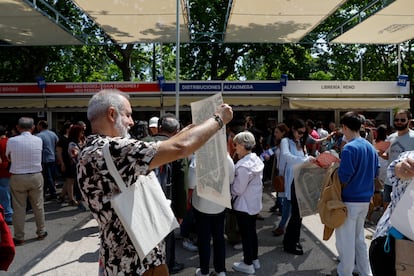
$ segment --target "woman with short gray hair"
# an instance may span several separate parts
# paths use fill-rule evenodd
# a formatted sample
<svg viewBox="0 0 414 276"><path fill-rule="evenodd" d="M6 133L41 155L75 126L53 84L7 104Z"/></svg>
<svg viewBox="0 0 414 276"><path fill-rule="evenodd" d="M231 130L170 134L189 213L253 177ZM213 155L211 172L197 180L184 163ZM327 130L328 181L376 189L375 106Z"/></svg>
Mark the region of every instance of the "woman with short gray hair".
<svg viewBox="0 0 414 276"><path fill-rule="evenodd" d="M247 148L251 151L255 145L255 140L254 136L251 132L247 131L244 131L239 133L233 138L233 142L237 144L243 144L245 148Z"/></svg>
<svg viewBox="0 0 414 276"><path fill-rule="evenodd" d="M253 134L248 131L237 133L233 140L238 161L235 166L235 177L231 187L232 201L233 209L235 213L241 236L243 249L243 261L232 264L234 270L248 274L254 274L256 270L260 268L260 263L258 257L258 239L256 229L256 217L262 208L262 181L264 165L260 158L252 151L255 145L255 139Z"/></svg>

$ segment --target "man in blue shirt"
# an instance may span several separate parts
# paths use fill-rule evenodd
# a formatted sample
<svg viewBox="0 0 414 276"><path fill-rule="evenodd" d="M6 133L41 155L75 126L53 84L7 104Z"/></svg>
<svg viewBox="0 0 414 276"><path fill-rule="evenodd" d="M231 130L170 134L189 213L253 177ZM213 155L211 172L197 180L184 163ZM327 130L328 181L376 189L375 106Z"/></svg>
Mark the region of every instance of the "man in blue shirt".
<svg viewBox="0 0 414 276"><path fill-rule="evenodd" d="M42 165L44 181L44 194L49 189L50 199L57 199L55 184L56 162L56 146L59 139L56 133L52 131L48 130L48 125L47 121L41 120L37 123L37 128L39 132L36 136L42 139L43 143L42 154Z"/></svg>
<svg viewBox="0 0 414 276"><path fill-rule="evenodd" d="M338 265L337 271L339 276L351 276L354 269L355 261L360 276L372 275L369 262L367 247L365 243L364 230L364 223L368 210L370 200L374 192L374 178L376 177L378 169L378 157L375 148L365 139L361 137L359 131L362 123L362 119L356 112L347 112L341 120L342 129L347 141L341 153L341 160L338 172L339 178L343 186L342 191L342 199L346 206L348 213L344 224L335 230L336 236L336 245L339 255L340 262Z"/></svg>

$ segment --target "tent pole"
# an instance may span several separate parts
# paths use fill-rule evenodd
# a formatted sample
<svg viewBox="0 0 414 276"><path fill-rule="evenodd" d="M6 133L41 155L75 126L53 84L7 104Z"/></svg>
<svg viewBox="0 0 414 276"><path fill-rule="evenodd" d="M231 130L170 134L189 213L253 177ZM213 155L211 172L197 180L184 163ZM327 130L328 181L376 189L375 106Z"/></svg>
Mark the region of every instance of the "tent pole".
<svg viewBox="0 0 414 276"><path fill-rule="evenodd" d="M179 116L180 90L179 76L180 70L180 23L179 19L180 15L180 1L182 0L177 0L176 5L176 56L176 79L175 84L176 98L176 102L175 111L177 120L179 120Z"/></svg>

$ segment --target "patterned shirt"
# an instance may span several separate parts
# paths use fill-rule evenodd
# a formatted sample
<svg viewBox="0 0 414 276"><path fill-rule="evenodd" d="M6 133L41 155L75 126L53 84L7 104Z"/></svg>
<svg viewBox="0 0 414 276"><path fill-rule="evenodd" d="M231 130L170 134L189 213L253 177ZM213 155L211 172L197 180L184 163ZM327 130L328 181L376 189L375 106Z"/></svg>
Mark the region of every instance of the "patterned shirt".
<svg viewBox="0 0 414 276"><path fill-rule="evenodd" d="M391 227L390 220L391 215L394 210L396 205L404 193L408 185L413 179L402 179L398 178L395 174L395 165L403 160L408 157L410 158L414 158L414 151L407 151L402 153L401 153L399 157L395 160L391 162L387 170L387 175L390 182L392 186L391 201L386 210L378 222L373 238L374 239L378 237L387 236L388 233Z"/></svg>
<svg viewBox="0 0 414 276"><path fill-rule="evenodd" d="M103 156L103 147L108 141L110 144L110 151L115 164L122 178L127 186L133 184L137 179L139 175L148 174L148 166L158 149L158 143L148 143L132 139L115 137L117 138L97 135L92 135L87 138L86 143L79 157L79 162L77 168L78 176L78 181L82 194L99 226L101 246L99 251L100 263L105 267L104 275L141 275L150 268L165 263L165 244L163 241L159 244L142 260L139 259L138 254L135 249L119 219L111 205L110 201L112 196L119 193L119 189L109 172Z"/></svg>

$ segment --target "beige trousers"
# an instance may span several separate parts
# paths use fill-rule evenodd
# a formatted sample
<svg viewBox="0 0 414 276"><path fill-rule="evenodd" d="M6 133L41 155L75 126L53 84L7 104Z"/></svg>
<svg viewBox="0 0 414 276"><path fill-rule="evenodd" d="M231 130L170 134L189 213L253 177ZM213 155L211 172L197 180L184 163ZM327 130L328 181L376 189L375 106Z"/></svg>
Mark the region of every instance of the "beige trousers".
<svg viewBox="0 0 414 276"><path fill-rule="evenodd" d="M42 173L30 174L12 175L10 179L10 186L12 197L13 209L14 211L13 216L14 238L20 240L24 240L25 233L24 230L26 211L27 201L28 198L34 214L37 229L36 234L39 236L45 232L45 219L44 210L43 187L43 178Z"/></svg>

